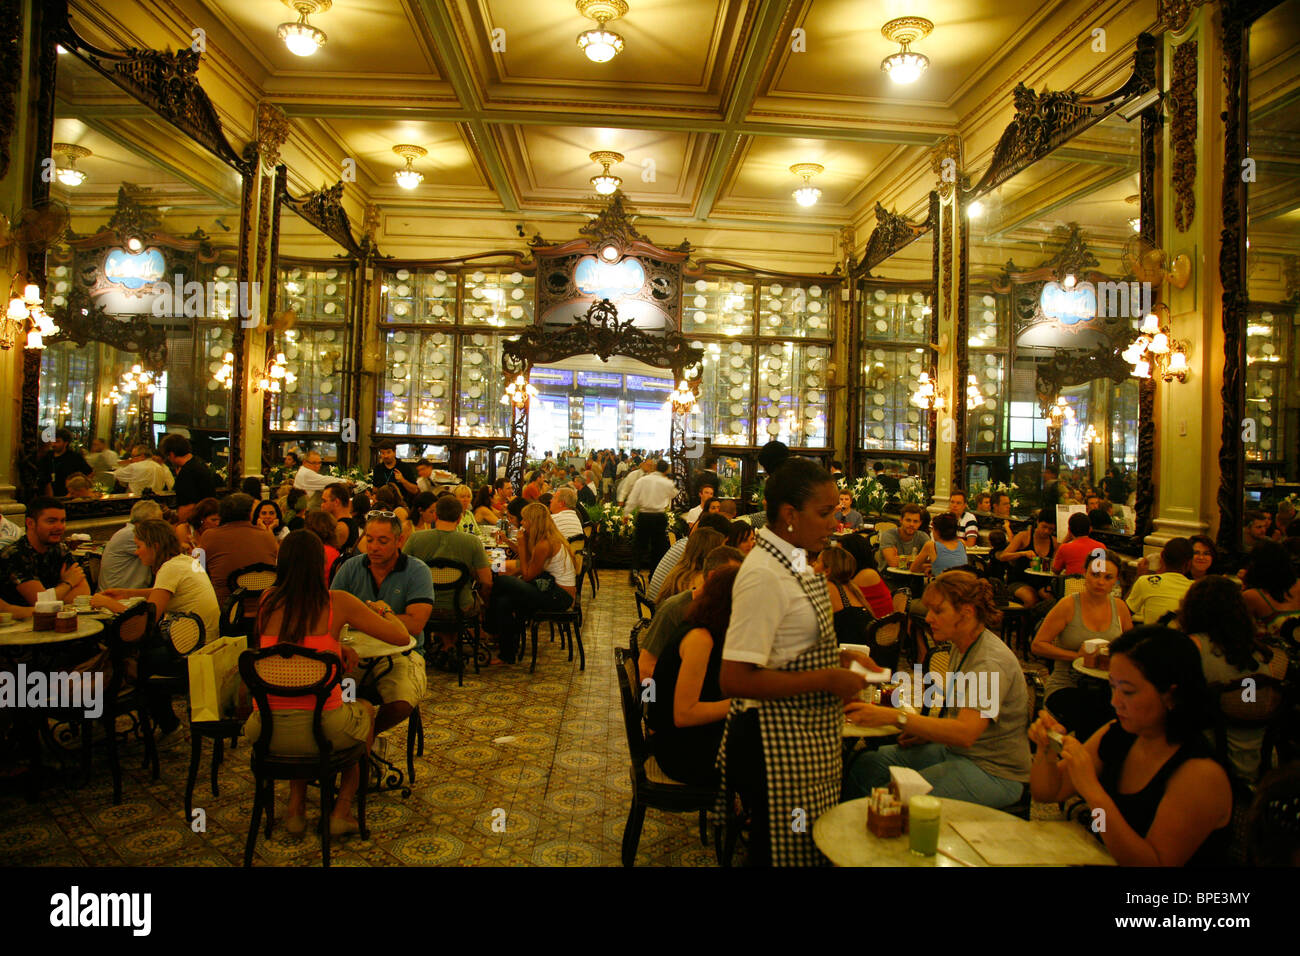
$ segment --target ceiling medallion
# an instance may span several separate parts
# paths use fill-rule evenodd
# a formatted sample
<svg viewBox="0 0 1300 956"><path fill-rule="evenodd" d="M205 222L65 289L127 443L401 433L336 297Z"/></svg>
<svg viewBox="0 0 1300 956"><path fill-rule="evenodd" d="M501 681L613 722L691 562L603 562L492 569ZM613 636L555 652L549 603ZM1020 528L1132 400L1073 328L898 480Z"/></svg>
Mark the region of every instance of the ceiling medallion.
<svg viewBox="0 0 1300 956"><path fill-rule="evenodd" d="M603 172L590 178L590 183L598 194L603 196L612 194L622 185L622 179L610 173L610 166L620 163L626 158L616 151L601 150L590 153L588 158L592 161L603 166Z"/></svg>
<svg viewBox="0 0 1300 956"><path fill-rule="evenodd" d="M423 175L412 167L415 159L427 156L427 150L417 145L403 144L393 147L393 152L406 158L406 166L394 172L394 178L400 187L408 190L415 189L423 180Z"/></svg>
<svg viewBox="0 0 1300 956"><path fill-rule="evenodd" d="M934 28L933 21L920 17L901 17L889 21L883 26L881 32L888 40L901 44L901 50L887 57L882 62L881 67L895 83L910 84L919 79L929 66L929 59L925 55L910 51L909 45L929 35Z"/></svg>
<svg viewBox="0 0 1300 956"><path fill-rule="evenodd" d="M92 155L91 150L79 145L64 143L53 143L52 152L67 156L69 164L65 167L58 167L55 172L57 180L65 186L76 187L84 183L86 176L84 172L75 168L76 160Z"/></svg>
<svg viewBox="0 0 1300 956"><path fill-rule="evenodd" d="M804 184L792 193L793 197L800 206L809 207L815 204L821 196L821 190L811 185L811 177L824 172L824 166L817 163L801 163L790 166L790 172L803 178Z"/></svg>
<svg viewBox="0 0 1300 956"><path fill-rule="evenodd" d="M608 62L624 49L624 39L618 34L605 28L608 21L624 16L628 13L629 8L625 0L577 0L576 7L583 16L596 21L597 26L578 35L577 42L580 48L591 61L598 63Z"/></svg>
<svg viewBox="0 0 1300 956"><path fill-rule="evenodd" d="M285 5L299 13L299 21L282 23L277 27L277 35L295 55L305 57L313 54L328 40L325 33L307 22L307 17L311 14L325 12L331 8L333 0L281 0Z"/></svg>

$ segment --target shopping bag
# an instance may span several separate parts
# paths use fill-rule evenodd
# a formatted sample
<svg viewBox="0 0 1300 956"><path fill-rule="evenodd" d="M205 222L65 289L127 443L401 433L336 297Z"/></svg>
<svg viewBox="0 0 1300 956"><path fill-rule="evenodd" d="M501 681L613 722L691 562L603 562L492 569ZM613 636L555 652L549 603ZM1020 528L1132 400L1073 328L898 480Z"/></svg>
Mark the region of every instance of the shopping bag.
<svg viewBox="0 0 1300 956"><path fill-rule="evenodd" d="M214 721L234 716L240 681L238 670L238 657L247 647L247 638L242 636L223 637L195 650L188 657L191 715L191 721Z"/></svg>

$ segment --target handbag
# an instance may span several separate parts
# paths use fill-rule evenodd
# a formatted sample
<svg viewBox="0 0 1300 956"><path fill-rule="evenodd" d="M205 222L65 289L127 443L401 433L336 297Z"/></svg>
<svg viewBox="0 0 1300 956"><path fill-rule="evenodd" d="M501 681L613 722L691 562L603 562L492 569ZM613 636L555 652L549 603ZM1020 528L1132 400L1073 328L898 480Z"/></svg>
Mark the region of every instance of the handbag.
<svg viewBox="0 0 1300 956"><path fill-rule="evenodd" d="M246 636L223 637L197 649L186 658L188 668L191 714L191 722L220 720L235 716L241 683L238 671L238 656L248 648Z"/></svg>

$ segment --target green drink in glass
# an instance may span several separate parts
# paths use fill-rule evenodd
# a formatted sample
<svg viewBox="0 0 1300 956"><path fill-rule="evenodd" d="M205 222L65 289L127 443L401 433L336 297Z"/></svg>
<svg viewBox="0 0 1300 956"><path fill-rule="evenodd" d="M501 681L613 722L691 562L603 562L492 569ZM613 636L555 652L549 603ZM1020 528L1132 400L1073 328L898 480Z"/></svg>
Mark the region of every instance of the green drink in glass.
<svg viewBox="0 0 1300 956"><path fill-rule="evenodd" d="M909 819L909 849L914 854L924 856L934 856L937 851L941 821L940 816L941 804L938 798L922 795L911 797L908 805Z"/></svg>

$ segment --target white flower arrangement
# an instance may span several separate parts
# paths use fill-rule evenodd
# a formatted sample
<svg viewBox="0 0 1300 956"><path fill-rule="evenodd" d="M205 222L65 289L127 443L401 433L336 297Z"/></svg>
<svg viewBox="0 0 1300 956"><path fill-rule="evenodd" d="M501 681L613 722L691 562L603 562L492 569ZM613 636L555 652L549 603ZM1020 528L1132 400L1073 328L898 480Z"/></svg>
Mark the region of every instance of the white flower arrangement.
<svg viewBox="0 0 1300 956"><path fill-rule="evenodd" d="M883 514L889 499L889 494L882 484L872 476L865 476L856 480L849 486L841 479L841 487L849 490L852 495L855 510L864 515L874 515Z"/></svg>

